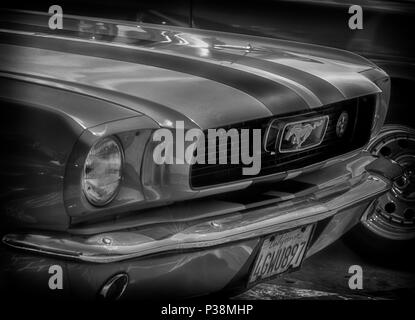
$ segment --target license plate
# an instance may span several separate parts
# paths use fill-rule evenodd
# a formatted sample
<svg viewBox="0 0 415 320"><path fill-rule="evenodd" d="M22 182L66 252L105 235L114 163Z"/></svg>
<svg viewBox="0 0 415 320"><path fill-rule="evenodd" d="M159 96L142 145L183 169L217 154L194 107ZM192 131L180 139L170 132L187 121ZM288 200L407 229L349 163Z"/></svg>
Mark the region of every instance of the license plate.
<svg viewBox="0 0 415 320"><path fill-rule="evenodd" d="M305 227L300 228L284 233L268 236L263 243L251 273L249 283L256 282L285 272L290 269L296 268L300 266L305 255L311 235L313 224Z"/></svg>

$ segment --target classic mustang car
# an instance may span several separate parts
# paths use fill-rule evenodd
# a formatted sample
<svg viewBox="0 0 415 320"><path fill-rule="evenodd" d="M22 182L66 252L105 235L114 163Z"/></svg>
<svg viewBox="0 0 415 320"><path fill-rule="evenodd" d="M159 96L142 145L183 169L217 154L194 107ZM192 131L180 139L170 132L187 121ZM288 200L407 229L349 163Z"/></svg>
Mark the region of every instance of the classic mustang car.
<svg viewBox="0 0 415 320"><path fill-rule="evenodd" d="M379 133L387 112L390 87L388 75L370 61L349 52L319 46L227 33L70 15L63 15L63 29L51 30L48 25L50 14L39 12L4 10L0 14L1 138L6 150L2 158L0 283L21 295L32 290L38 295L116 298L192 297L221 292L233 294L273 277L298 269L303 261L339 238L356 224L379 196L389 191L404 173L399 165L382 157L376 157L364 150L370 140ZM161 129L171 130L178 137L175 126L178 121L183 123L185 131L214 129L261 130L260 170L253 175L245 175L242 163L154 163L154 153L160 144L153 137ZM62 270L62 284L49 285L55 270ZM220 158L220 152L215 147L212 158ZM187 150L193 146L187 141Z"/></svg>
<svg viewBox="0 0 415 320"><path fill-rule="evenodd" d="M412 112L413 88L415 84L415 42L407 40L407 31L415 29L415 3L411 0L259 0L252 1L222 0L118 0L116 7L111 0L59 0L65 12L80 15L90 15L91 10L96 17L127 20L136 23L152 23L246 34L334 47L356 53L372 61L389 74L391 86L390 105L381 134L367 145L367 150L376 156L381 155L397 162L405 168L405 175L390 191L380 196L372 210L362 217L362 223L347 234L346 243L350 244L364 256L374 258L383 263L388 262L405 263L413 257L407 253L412 251L415 242L415 117L409 116ZM362 7L363 29L350 30L348 22L351 16L348 9L353 5L358 5ZM28 4L13 0L11 5L29 9L48 8L50 2L41 0Z"/></svg>

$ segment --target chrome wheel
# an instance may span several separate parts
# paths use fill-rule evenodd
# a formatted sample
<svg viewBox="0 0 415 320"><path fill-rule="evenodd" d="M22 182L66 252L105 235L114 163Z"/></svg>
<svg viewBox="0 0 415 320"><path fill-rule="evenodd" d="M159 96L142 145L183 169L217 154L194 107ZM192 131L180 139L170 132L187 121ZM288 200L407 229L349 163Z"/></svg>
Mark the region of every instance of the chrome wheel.
<svg viewBox="0 0 415 320"><path fill-rule="evenodd" d="M393 188L387 193L375 200L362 217L362 222L363 226L380 237L392 240L410 240L415 238L415 130L401 126L385 126L376 138L371 141L367 149L374 155L383 156L393 160L400 164L404 169L405 174L401 178L394 182Z"/></svg>

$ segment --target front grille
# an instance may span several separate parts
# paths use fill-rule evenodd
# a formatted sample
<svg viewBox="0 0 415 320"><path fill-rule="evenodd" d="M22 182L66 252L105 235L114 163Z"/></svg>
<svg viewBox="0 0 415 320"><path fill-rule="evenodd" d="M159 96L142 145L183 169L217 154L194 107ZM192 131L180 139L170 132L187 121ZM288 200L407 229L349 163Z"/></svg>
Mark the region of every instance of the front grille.
<svg viewBox="0 0 415 320"><path fill-rule="evenodd" d="M257 176L247 176L242 174L242 168L247 166L243 164L231 164L229 150L227 164L219 164L219 144L217 139L216 158L216 164L208 164L208 154L205 155L205 164L196 163L191 167L190 180L192 188L201 188L218 184L227 183L250 178L284 172L308 166L363 147L369 141L376 100L375 94L336 103L306 112L289 114L283 116L254 120L227 126L222 129L228 130L234 127L240 133L242 129L261 129L263 142L266 130L271 121L279 119L284 122L293 122L328 115L329 121L324 138L320 145L306 150L289 153L269 152L262 147L261 160L261 170ZM349 123L348 128L344 135L339 138L336 133L336 121L344 110L349 114ZM230 150L230 141L226 141L228 145Z"/></svg>

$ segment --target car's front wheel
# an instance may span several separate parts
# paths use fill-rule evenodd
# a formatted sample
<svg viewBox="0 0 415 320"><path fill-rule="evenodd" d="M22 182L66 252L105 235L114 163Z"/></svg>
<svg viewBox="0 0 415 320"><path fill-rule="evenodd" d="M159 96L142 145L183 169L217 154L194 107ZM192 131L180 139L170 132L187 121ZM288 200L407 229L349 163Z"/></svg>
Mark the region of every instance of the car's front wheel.
<svg viewBox="0 0 415 320"><path fill-rule="evenodd" d="M369 207L363 215L360 224L353 229L346 237L346 242L359 252L383 262L398 263L407 260L411 260L415 246L415 130L408 127L393 125L386 125L377 136L369 143L368 150L374 155L386 157L399 163L404 168L404 175L393 183L393 187L390 191L376 199Z"/></svg>

